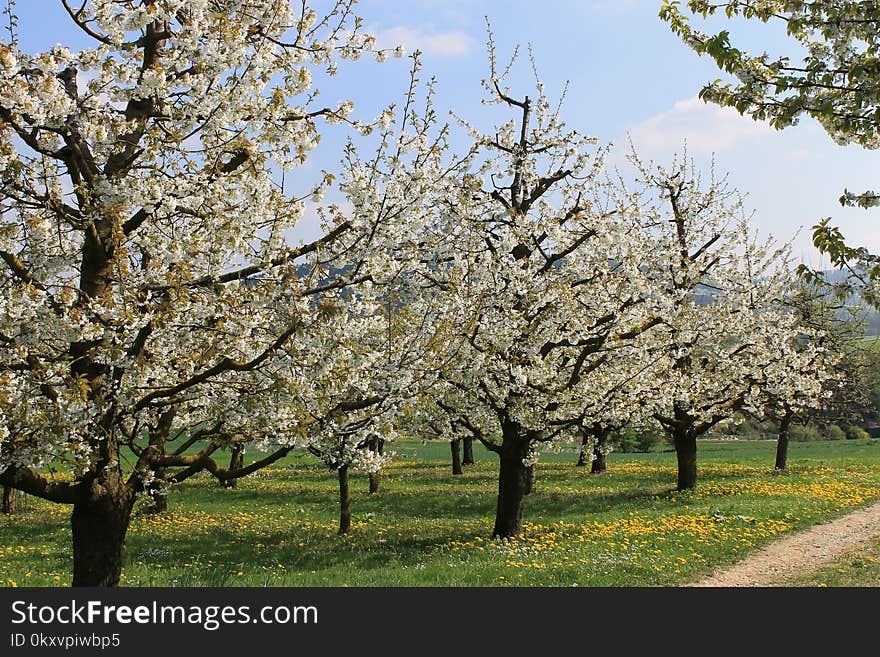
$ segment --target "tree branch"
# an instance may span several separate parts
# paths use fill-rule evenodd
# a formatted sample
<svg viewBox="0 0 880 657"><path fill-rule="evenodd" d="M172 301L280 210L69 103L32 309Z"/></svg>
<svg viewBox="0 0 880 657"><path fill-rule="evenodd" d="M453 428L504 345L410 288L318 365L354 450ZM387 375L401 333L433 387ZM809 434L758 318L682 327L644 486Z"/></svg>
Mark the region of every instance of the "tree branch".
<svg viewBox="0 0 880 657"><path fill-rule="evenodd" d="M205 382L213 377L228 371L235 371L240 372L251 371L264 362L271 354L279 349L300 327L300 323L295 321L270 345L263 350L259 355L249 361L243 362L235 361L228 357L224 357L213 366L170 388L155 391L147 395L135 404L132 410L132 416L159 399L172 397L194 386Z"/></svg>
<svg viewBox="0 0 880 657"><path fill-rule="evenodd" d="M0 485L6 486L20 490L28 494L53 502L65 504L73 504L80 500L82 490L79 483L51 481L29 468L10 467L0 472Z"/></svg>

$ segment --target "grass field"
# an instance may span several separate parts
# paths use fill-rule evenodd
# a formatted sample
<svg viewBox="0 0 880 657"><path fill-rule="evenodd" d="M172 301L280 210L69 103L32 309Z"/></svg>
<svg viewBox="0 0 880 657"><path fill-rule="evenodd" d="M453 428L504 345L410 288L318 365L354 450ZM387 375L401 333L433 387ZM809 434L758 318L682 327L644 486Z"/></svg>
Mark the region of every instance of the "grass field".
<svg viewBox="0 0 880 657"><path fill-rule="evenodd" d="M335 476L306 455L294 456L240 482L238 489L224 490L206 476L184 483L171 495L169 513L155 517L136 507L127 543L122 583L129 586L668 586L690 581L718 566L732 563L770 540L839 515L880 497L880 440L793 443L788 473L773 473L774 442L701 442L698 490L675 493L675 455L668 446L648 454L611 454L608 473L597 476L572 465L574 454L547 455L539 465L536 490L526 499L526 530L518 540L490 541L495 499L497 460L490 453L476 449L478 462L458 478L450 475L447 444L397 443L398 458L386 473L381 494L368 496L366 476L353 477L353 528L350 536L336 536L337 497ZM25 513L0 519L0 583L10 586L56 586L69 584L71 553L68 508L28 498Z"/></svg>

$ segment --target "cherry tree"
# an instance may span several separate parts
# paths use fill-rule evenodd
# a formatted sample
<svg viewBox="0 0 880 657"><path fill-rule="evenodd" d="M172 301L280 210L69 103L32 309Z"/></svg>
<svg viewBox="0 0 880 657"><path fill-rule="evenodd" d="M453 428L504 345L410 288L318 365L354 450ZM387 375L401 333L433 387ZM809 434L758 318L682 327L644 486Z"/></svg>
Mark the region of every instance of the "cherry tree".
<svg viewBox="0 0 880 657"><path fill-rule="evenodd" d="M315 329L321 333L321 346L311 354L295 349L284 349L291 362L277 373L283 378L285 404L300 407L299 420L293 434L280 435L272 439L273 445L262 447L269 450L294 445L307 450L338 474L340 500L339 533L344 534L350 531L352 514L349 481L349 471L378 472L390 459L392 453L371 449L375 439L391 442L396 437L395 421L400 411L400 405L410 391L419 389L418 382L408 375L415 346L410 343L400 350L392 348L404 343L387 344L387 316L377 304L370 303L361 292L356 300L333 296L322 303L321 313L333 313L332 319L325 317Z"/></svg>
<svg viewBox="0 0 880 657"><path fill-rule="evenodd" d="M595 140L567 128L538 81L535 98L513 96L497 66L490 34L490 78L484 82L488 103L509 110L514 117L486 134L462 121L479 150L470 171L463 178L458 193L445 199L437 212L437 260L442 265L427 274L424 303L443 308L446 344L459 354L447 367L437 368L443 383L431 389L432 398L448 418L439 428L467 432L500 458L499 487L493 537L510 537L521 532L524 498L531 489L538 451L571 439L571 428L582 420L585 408L599 407L610 392L631 376L629 364L641 362L637 353L628 353L633 338L653 324L640 303L640 263L648 246L636 239L636 228L618 220L617 212L594 204L592 188L602 171L602 151L594 153Z"/></svg>
<svg viewBox="0 0 880 657"><path fill-rule="evenodd" d="M649 281L646 276L649 270L645 263L651 255L643 253L639 276L630 278L633 288L628 291L628 302L640 305L641 325L625 334L627 348L617 355L614 365L615 376L608 381L598 377L592 380L593 394L583 399L577 421L572 428L572 441L578 445L576 467L590 466L590 474L601 474L607 470L607 456L615 450L611 437L627 428L651 423L650 407L644 402L651 397L659 383L656 378L658 366L661 362L652 329L663 322L658 307L652 304ZM603 184L596 187L596 193L605 196L605 203L614 198ZM627 212L620 212L621 216L627 216Z"/></svg>
<svg viewBox="0 0 880 657"><path fill-rule="evenodd" d="M663 354L663 360L652 369L656 382L655 395L646 402L654 419L663 427L675 445L678 464L678 490L695 488L697 479L697 439L721 421L730 418L740 409L761 409L771 396L776 402L802 406L820 399L825 378L825 349L788 303L795 289L787 245L777 246L771 238L759 242L744 210L742 197L714 174L713 166L706 181L684 157L676 159L669 168L644 163L634 153L630 158L636 170L636 184L616 186L616 201L623 210L637 217L655 248L646 264L653 293L652 305L662 320L649 337L654 341L653 353Z"/></svg>
<svg viewBox="0 0 880 657"><path fill-rule="evenodd" d="M778 428L778 435L774 466L778 471L787 468L790 431L795 422L808 422L811 416L827 411L841 395L847 360L858 355L851 346L857 344L860 330L857 324L837 317L822 288L794 280L790 297L785 302L806 332L800 334L780 352L778 360L768 374L763 394L764 404L759 410L763 417L775 422Z"/></svg>
<svg viewBox="0 0 880 657"><path fill-rule="evenodd" d="M292 385L309 384L310 360L291 378L291 352L313 358L321 351L324 328L337 332L338 326L322 319L320 302L370 279L365 267L350 275L354 263L380 259L370 242L381 230L370 217L327 212L324 236L305 244L289 245L284 235L302 216L307 198L325 187L323 182L292 197L277 173L300 167L319 140L318 121L350 123L351 102L321 108L312 81L313 70L335 71L339 59L354 59L375 48L347 0L339 0L319 16L305 1L265 0L219 3L208 0L92 0L72 5L60 0L74 24L94 42L78 53L61 46L34 55L23 52L15 40L0 49L0 170L2 174L0 241L0 437L0 484L72 507L73 585L116 585L120 578L124 538L136 496L155 487L158 479L177 482L205 469L222 481L241 477L278 460L298 443L285 443L243 468L220 467L214 454L246 441L272 443L301 431L309 400L289 393Z"/></svg>
<svg viewBox="0 0 880 657"><path fill-rule="evenodd" d="M414 53L409 88L399 112L390 106L380 118L377 149L363 157L352 142L347 147L339 185L353 217L373 231L369 252L346 273L349 278L358 279L367 271L369 278L353 292L320 297L321 343L311 358L290 352L289 391L306 410L303 416L312 420L303 425L304 447L338 473L340 492L340 534L350 531L351 511L348 478L350 470L365 471L375 476L393 455L384 449L397 435L396 427L403 423L426 389L434 384L438 367L455 354L445 352L440 342L442 317L433 306L416 302L436 261L430 254L433 239L425 227L432 222L438 198L446 198L449 189L458 187L458 172L471 157L453 158L448 143L448 126L439 125L433 106L433 81L421 86L419 53ZM302 362L313 361L314 367L303 372Z"/></svg>

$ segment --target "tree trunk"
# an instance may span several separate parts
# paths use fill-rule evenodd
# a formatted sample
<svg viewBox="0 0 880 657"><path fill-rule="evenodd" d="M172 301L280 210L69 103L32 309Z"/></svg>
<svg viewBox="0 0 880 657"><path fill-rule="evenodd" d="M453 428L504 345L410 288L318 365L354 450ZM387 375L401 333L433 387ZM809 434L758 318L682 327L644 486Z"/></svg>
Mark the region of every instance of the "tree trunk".
<svg viewBox="0 0 880 657"><path fill-rule="evenodd" d="M610 433L610 429L598 424L588 428L581 428L582 438L581 447L577 464L578 467L585 467L589 462L591 465L591 474L599 474L605 472L607 467L606 462L605 449ZM591 453L592 459L587 459L587 453L592 444Z"/></svg>
<svg viewBox="0 0 880 657"><path fill-rule="evenodd" d="M697 453L696 440L695 436L690 435L686 430L674 430L672 435L677 457L678 475L677 490L682 491L696 488L697 474Z"/></svg>
<svg viewBox="0 0 880 657"><path fill-rule="evenodd" d="M463 438L463 448L462 465L471 465L475 463L473 452L473 437L468 436Z"/></svg>
<svg viewBox="0 0 880 657"><path fill-rule="evenodd" d="M791 420L792 419L787 413L780 421L776 453L775 465L775 469L780 470L784 470L787 466L787 460Z"/></svg>
<svg viewBox="0 0 880 657"><path fill-rule="evenodd" d="M519 435L517 429L505 428L500 455L499 483L495 522L493 537L510 537L518 535L522 529L522 516L524 499L531 485L532 470L522 462L528 453L528 439Z"/></svg>
<svg viewBox="0 0 880 657"><path fill-rule="evenodd" d="M586 455L588 446L592 443L592 434L585 429L581 429L582 438L581 447L579 451L579 457L576 466L579 467L585 467L588 462Z"/></svg>
<svg viewBox="0 0 880 657"><path fill-rule="evenodd" d="M338 473L340 500L340 510L339 529L338 534L343 535L349 533L351 525L351 501L349 489L348 465L343 465L338 469Z"/></svg>
<svg viewBox="0 0 880 657"><path fill-rule="evenodd" d="M450 441L452 457L452 475L462 475L463 473L460 448L461 444L461 439L455 439Z"/></svg>
<svg viewBox="0 0 880 657"><path fill-rule="evenodd" d="M2 496L2 513L8 515L14 515L18 512L17 495L17 489L10 487L4 486Z"/></svg>
<svg viewBox="0 0 880 657"><path fill-rule="evenodd" d="M244 445L239 443L235 445L231 453L229 469L232 470L240 470L244 465L244 457L245 449ZM227 488L237 488L237 478L223 480L223 486Z"/></svg>
<svg viewBox="0 0 880 657"><path fill-rule="evenodd" d="M369 475L369 491L370 495L379 493L380 489L381 473L377 472L370 472Z"/></svg>
<svg viewBox="0 0 880 657"><path fill-rule="evenodd" d="M591 467L591 474L602 474L607 470L606 449L610 433L609 429L604 428L596 433L596 441L594 445L593 460Z"/></svg>
<svg viewBox="0 0 880 657"><path fill-rule="evenodd" d="M598 445L594 449L594 457L591 466L591 474L603 474L607 469L606 455L605 455L604 451L600 451Z"/></svg>
<svg viewBox="0 0 880 657"><path fill-rule="evenodd" d="M73 586L112 587L118 586L121 574L124 542L129 523L134 497L129 495L114 495L104 492L99 498L73 504L71 519L73 546Z"/></svg>

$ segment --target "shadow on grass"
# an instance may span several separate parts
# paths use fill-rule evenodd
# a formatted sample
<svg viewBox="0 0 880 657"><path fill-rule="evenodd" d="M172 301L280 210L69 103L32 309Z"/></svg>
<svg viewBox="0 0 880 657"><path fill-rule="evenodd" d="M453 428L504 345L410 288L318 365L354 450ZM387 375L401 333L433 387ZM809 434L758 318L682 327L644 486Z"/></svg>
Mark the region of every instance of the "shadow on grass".
<svg viewBox="0 0 880 657"><path fill-rule="evenodd" d="M326 535L298 532L271 532L260 535L262 548L257 550L251 542L243 541L239 532L220 530L209 535L169 541L149 535L131 536L127 542L126 555L126 567L152 563L160 560L166 570L193 570L192 579L204 585L206 573L217 579L218 573L236 572L243 564L252 570L283 565L286 572L306 572L326 570L374 570L398 564L413 565L440 551L452 541L465 541L473 538L475 533L451 527L418 528L421 533L384 539L375 530L356 526L348 536Z"/></svg>
<svg viewBox="0 0 880 657"><path fill-rule="evenodd" d="M591 514L613 512L621 508L629 508L632 502L655 499L674 501L677 492L674 486L666 486L637 490L623 490L612 493L586 491L575 493L545 492L537 491L533 493L527 501L528 508L539 507L542 515L559 516L578 514L585 516Z"/></svg>

